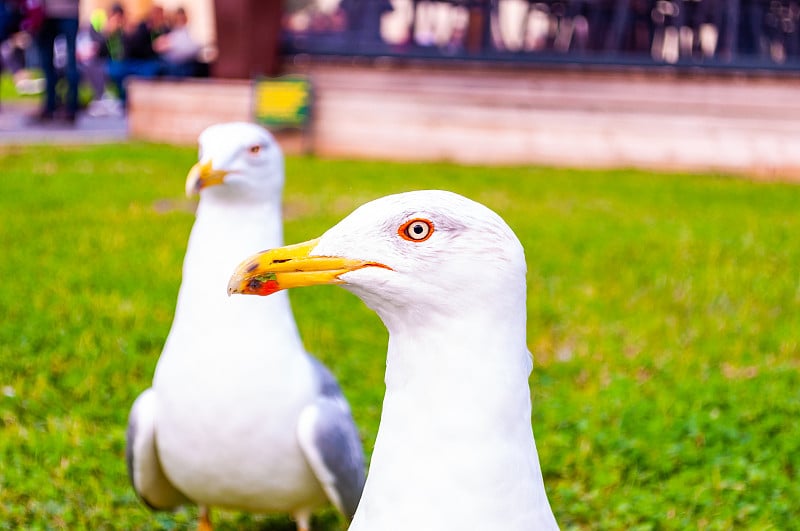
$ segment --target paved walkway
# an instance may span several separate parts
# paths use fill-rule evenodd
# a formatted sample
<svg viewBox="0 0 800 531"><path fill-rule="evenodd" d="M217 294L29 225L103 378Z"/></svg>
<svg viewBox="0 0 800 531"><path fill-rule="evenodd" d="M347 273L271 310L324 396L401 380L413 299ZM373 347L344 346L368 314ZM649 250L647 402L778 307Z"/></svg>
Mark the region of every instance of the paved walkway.
<svg viewBox="0 0 800 531"><path fill-rule="evenodd" d="M85 113L80 113L74 125L68 125L62 122L55 122L44 125L33 125L29 124L30 116L34 115L39 104L33 101L15 102L1 101L0 106L0 145L43 144L67 144L104 143L125 141L128 137L127 121L125 117L119 116L92 117Z"/></svg>

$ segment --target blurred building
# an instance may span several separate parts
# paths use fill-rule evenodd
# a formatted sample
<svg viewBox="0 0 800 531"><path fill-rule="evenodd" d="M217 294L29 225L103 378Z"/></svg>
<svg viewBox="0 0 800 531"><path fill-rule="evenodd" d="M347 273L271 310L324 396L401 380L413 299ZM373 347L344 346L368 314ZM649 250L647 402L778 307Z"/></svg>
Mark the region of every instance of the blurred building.
<svg viewBox="0 0 800 531"><path fill-rule="evenodd" d="M244 24L248 15L282 4L280 39L284 55L307 54L313 56L391 57L557 65L566 64L617 66L686 66L702 68L800 70L800 2L793 0L459 0L221 0L216 3L228 11L239 10ZM216 43L215 0L120 0L133 18L143 17L155 2L169 10L182 6L188 11L192 35L200 42L211 47ZM85 17L95 8L107 8L115 0L82 0Z"/></svg>
<svg viewBox="0 0 800 531"><path fill-rule="evenodd" d="M283 74L299 74L312 81L310 122L297 149L311 148L319 155L411 160L447 160L483 164L545 164L579 166L628 166L681 169L715 169L772 175L800 175L800 99L800 2L793 0L283 0L217 0L216 8L225 5L227 20L210 23L216 5L210 0L183 0L195 27L220 49L213 73L225 80L179 81L134 81L131 92L130 128L134 136L157 141L195 142L197 133L212 122L254 119L254 78L273 73L257 62L280 42L279 68ZM142 14L151 2L128 0ZM282 9L281 15L258 19L275 6ZM225 73L226 57L240 63Z"/></svg>
<svg viewBox="0 0 800 531"><path fill-rule="evenodd" d="M287 15L284 27L284 51L289 54L404 57L418 59L439 59L559 65L564 64L614 66L685 66L715 69L743 69L799 70L800 63L800 3L794 0L366 0L310 0Z"/></svg>

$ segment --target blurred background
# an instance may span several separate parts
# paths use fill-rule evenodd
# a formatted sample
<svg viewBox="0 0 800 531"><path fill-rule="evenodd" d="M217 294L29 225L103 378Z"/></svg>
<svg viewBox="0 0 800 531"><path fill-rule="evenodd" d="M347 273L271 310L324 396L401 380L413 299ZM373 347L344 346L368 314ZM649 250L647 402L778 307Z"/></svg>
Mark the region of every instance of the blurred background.
<svg viewBox="0 0 800 531"><path fill-rule="evenodd" d="M77 54L84 92L85 117L117 116L129 138L192 145L201 129L215 122L253 119L271 127L288 153L313 153L324 156L496 164L539 163L570 166L732 171L749 175L795 177L800 167L800 106L795 95L800 87L800 3L794 1L732 0L587 0L536 2L525 0L227 0L125 0L81 0ZM22 31L8 35L3 45L4 70L13 74L18 93L42 93L44 81L36 78L37 42ZM154 36L145 64L127 65L126 53L104 52L119 25L114 10L124 11L124 28L140 28ZM271 83L279 75L301 81L303 86ZM0 134L22 128L4 124L0 115ZM62 55L56 39L56 64ZM78 126L98 123L79 119Z"/></svg>
<svg viewBox="0 0 800 531"><path fill-rule="evenodd" d="M585 0L563 1L495 0L304 0L273 1L234 0L219 3L218 9L240 13L242 20L263 11L281 17L281 39L284 54L310 53L315 55L382 56L417 58L454 58L484 61L512 61L530 64L564 62L603 65L686 65L721 68L795 69L799 63L800 41L797 28L800 9L798 2L783 0ZM202 44L214 45L217 35L213 0L130 0L125 3L133 17L144 17L156 2L167 10L183 7L191 13L190 28ZM86 17L95 10L112 6L110 0L84 0L82 10Z"/></svg>
<svg viewBox="0 0 800 531"><path fill-rule="evenodd" d="M503 215L521 239L528 259L528 346L536 361L531 380L534 428L548 492L562 529L797 529L800 459L800 245L800 187L800 69L797 26L800 2L739 0L602 0L580 1L246 0L80 1L76 54L81 74L78 116L62 112L69 54L62 38L52 45L59 106L50 121L36 120L45 84L33 9L22 13L22 1L5 0L0 5L17 18L0 41L0 307L0 529L194 529L196 509L153 515L129 486L124 457L126 417L133 399L149 385L172 319L195 202L184 198L185 173L197 160L197 135L210 123L253 120L272 129L287 155L284 219L287 243L314 238L368 199L412 189L448 189L476 199ZM305 345L335 372L351 405L369 457L375 439L383 395L386 331L375 315L349 293L332 287L325 292L298 290L290 295ZM291 520L230 513L219 515L219 530L293 531ZM113 45L118 31L145 34L147 69L126 69L126 51ZM340 531L346 524L330 511L317 515L314 530Z"/></svg>

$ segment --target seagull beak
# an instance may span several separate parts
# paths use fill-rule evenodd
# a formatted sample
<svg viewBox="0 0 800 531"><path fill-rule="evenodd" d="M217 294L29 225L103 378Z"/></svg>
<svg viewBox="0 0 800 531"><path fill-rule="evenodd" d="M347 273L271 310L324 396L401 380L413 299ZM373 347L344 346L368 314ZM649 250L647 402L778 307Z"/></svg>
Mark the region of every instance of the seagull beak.
<svg viewBox="0 0 800 531"><path fill-rule="evenodd" d="M230 172L220 169L213 169L213 164L211 160L204 162L197 162L190 170L186 182L186 194L189 196L196 194L202 189L211 186L223 184L225 176Z"/></svg>
<svg viewBox="0 0 800 531"><path fill-rule="evenodd" d="M309 256L320 239L315 239L306 242L265 251L252 256L239 265L230 280L228 286L228 294L251 294L264 296L288 288L316 285L345 283L338 277L346 273L367 267L375 266L390 269L389 267L378 263L340 257L318 256Z"/></svg>

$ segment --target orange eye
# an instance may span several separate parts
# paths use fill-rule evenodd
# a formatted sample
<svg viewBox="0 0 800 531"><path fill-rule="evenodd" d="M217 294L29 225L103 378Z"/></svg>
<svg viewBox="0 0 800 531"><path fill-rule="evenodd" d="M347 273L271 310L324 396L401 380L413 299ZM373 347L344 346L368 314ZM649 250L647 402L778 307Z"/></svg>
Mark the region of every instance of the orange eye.
<svg viewBox="0 0 800 531"><path fill-rule="evenodd" d="M254 155L259 153L261 150L261 145L254 145L249 148L249 152Z"/></svg>
<svg viewBox="0 0 800 531"><path fill-rule="evenodd" d="M399 228L398 233L400 236L409 241L420 242L427 240L432 234L434 230L433 224L429 220L423 219L414 219L407 222Z"/></svg>

